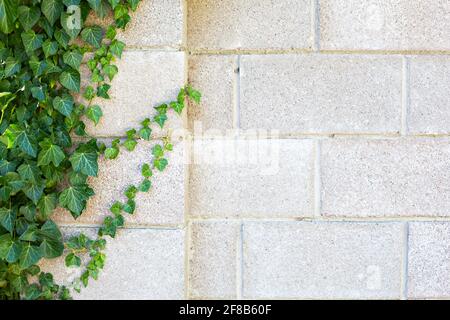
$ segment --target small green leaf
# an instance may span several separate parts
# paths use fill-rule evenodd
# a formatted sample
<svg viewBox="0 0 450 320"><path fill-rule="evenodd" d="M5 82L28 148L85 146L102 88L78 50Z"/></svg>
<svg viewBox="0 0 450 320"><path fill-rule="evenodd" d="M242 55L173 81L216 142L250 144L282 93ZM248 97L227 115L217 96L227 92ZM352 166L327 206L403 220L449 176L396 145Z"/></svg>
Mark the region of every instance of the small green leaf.
<svg viewBox="0 0 450 320"><path fill-rule="evenodd" d="M73 51L68 51L64 53L63 58L64 63L65 63L73 68L73 69L78 70L79 70L83 57L83 56L80 52L76 50L71 50Z"/></svg>
<svg viewBox="0 0 450 320"><path fill-rule="evenodd" d="M181 114L184 108L184 105L180 103L176 102L172 102L171 101L170 106L177 114Z"/></svg>
<svg viewBox="0 0 450 320"><path fill-rule="evenodd" d="M72 69L66 71L62 72L59 78L60 83L66 88L77 93L80 92L80 73Z"/></svg>
<svg viewBox="0 0 450 320"><path fill-rule="evenodd" d="M163 128L164 124L167 120L168 119L166 114L159 114L154 117L154 121L159 124L160 127Z"/></svg>
<svg viewBox="0 0 450 320"><path fill-rule="evenodd" d="M97 96L105 99L109 99L110 98L108 92L111 86L110 85L105 83L106 84L103 84L97 88Z"/></svg>
<svg viewBox="0 0 450 320"><path fill-rule="evenodd" d="M100 107L101 106L96 105L92 105L94 106L90 106L87 110L87 114L86 112L87 117L95 123L96 126L98 124L100 119L103 115L103 113Z"/></svg>
<svg viewBox="0 0 450 320"><path fill-rule="evenodd" d="M152 175L152 171L149 164L144 164L141 171L143 176L146 178L151 177Z"/></svg>
<svg viewBox="0 0 450 320"><path fill-rule="evenodd" d="M21 35L22 41L27 52L32 52L42 47L43 41L43 35L39 34L37 34L32 30L28 30L30 31L23 32Z"/></svg>
<svg viewBox="0 0 450 320"><path fill-rule="evenodd" d="M12 232L13 232L15 220L16 220L16 214L14 210L12 210L5 208L0 208L0 223L7 231Z"/></svg>
<svg viewBox="0 0 450 320"><path fill-rule="evenodd" d="M151 136L152 131L149 127L146 127L142 128L139 132L140 137L143 139L147 141L149 141Z"/></svg>
<svg viewBox="0 0 450 320"><path fill-rule="evenodd" d="M161 159L155 159L154 162L154 167L158 169L159 171L163 171L166 167L168 164L168 163L167 159L163 158L159 158Z"/></svg>
<svg viewBox="0 0 450 320"><path fill-rule="evenodd" d="M38 156L38 166L43 166L48 165L51 163L53 163L55 167L58 167L63 160L65 159L65 155L63 151L59 146L52 144L50 140L47 139L40 143L41 148L42 148Z"/></svg>
<svg viewBox="0 0 450 320"><path fill-rule="evenodd" d="M200 103L201 97L201 93L198 91L189 86L186 87L186 91L187 93L189 98L195 101L197 104Z"/></svg>
<svg viewBox="0 0 450 320"><path fill-rule="evenodd" d="M38 21L40 17L41 13L41 12L37 7L33 7L21 6L18 9L19 20L25 30L26 31L31 30L31 29Z"/></svg>
<svg viewBox="0 0 450 320"><path fill-rule="evenodd" d="M68 267L79 267L81 264L81 259L73 253L69 253L65 258L65 265Z"/></svg>
<svg viewBox="0 0 450 320"><path fill-rule="evenodd" d="M38 203L38 207L40 214L42 218L46 219L52 214L55 209L57 205L57 197L55 193L51 193L53 194L47 194L42 197L39 201Z"/></svg>
<svg viewBox="0 0 450 320"><path fill-rule="evenodd" d="M101 45L102 40L103 36L103 31L101 27L97 26L92 26L84 29L81 33L81 35L82 39L94 47L99 48Z"/></svg>
<svg viewBox="0 0 450 320"><path fill-rule="evenodd" d="M133 214L135 210L136 206L136 204L134 200L133 199L129 199L124 205L122 210L129 214Z"/></svg>
<svg viewBox="0 0 450 320"><path fill-rule="evenodd" d="M7 58L5 62L5 66L4 73L5 77L9 77L19 72L21 68L20 61L15 58L10 56L10 57Z"/></svg>
<svg viewBox="0 0 450 320"><path fill-rule="evenodd" d="M133 151L135 148L137 144L136 140L132 139L128 139L123 143L125 144L123 144L125 148L129 151Z"/></svg>
<svg viewBox="0 0 450 320"><path fill-rule="evenodd" d="M105 157L108 159L116 159L119 154L119 149L115 147L105 148Z"/></svg>
<svg viewBox="0 0 450 320"><path fill-rule="evenodd" d="M60 194L59 199L59 204L63 207L69 209L75 218L79 216L85 208L85 204L88 197L83 187L79 186L72 186L67 188Z"/></svg>
<svg viewBox="0 0 450 320"><path fill-rule="evenodd" d="M91 86L87 86L83 95L87 100L92 100L95 96L95 91L93 87Z"/></svg>
<svg viewBox="0 0 450 320"><path fill-rule="evenodd" d="M160 146L162 145L157 144L156 145L152 147L152 154L157 158L162 157L164 155L164 151L162 147Z"/></svg>
<svg viewBox="0 0 450 320"><path fill-rule="evenodd" d="M109 46L109 51L115 56L119 58L121 58L123 50L125 47L125 43L122 42L115 39L115 40L112 41L110 47Z"/></svg>
<svg viewBox="0 0 450 320"><path fill-rule="evenodd" d="M118 70L117 66L113 65L108 65L103 68L103 72L107 75L111 81L118 72Z"/></svg>
<svg viewBox="0 0 450 320"><path fill-rule="evenodd" d="M117 201L111 206L110 210L114 215L118 215L122 211L122 207L123 207L121 203Z"/></svg>
<svg viewBox="0 0 450 320"><path fill-rule="evenodd" d="M71 163L73 168L76 172L80 172L89 176L97 176L98 170L98 154L96 151L89 148L79 147L71 156L69 159Z"/></svg>
<svg viewBox="0 0 450 320"><path fill-rule="evenodd" d="M26 269L37 263L41 258L42 256L41 251L39 247L35 246L30 243L29 243L25 245L24 245L21 252L19 260L19 266L20 266L22 270Z"/></svg>
<svg viewBox="0 0 450 320"><path fill-rule="evenodd" d="M68 117L70 116L73 110L74 101L72 96L67 94L64 94L60 97L55 97L53 101L53 107L57 110L62 114Z"/></svg>
<svg viewBox="0 0 450 320"><path fill-rule="evenodd" d="M42 87L38 86L40 87L32 87L31 90L32 96L36 99L40 101L44 101L45 99L45 94Z"/></svg>
<svg viewBox="0 0 450 320"><path fill-rule="evenodd" d="M45 57L48 58L48 57L56 54L58 50L58 43L55 41L51 41L47 39L43 44L42 46L44 53Z"/></svg>
<svg viewBox="0 0 450 320"><path fill-rule="evenodd" d="M131 199L135 198L136 194L138 190L135 186L129 186L125 192L125 196L129 199Z"/></svg>
<svg viewBox="0 0 450 320"><path fill-rule="evenodd" d="M12 239L10 234L5 234L0 236L0 259L3 259L10 263L14 263L15 262L19 259L22 247L21 246L20 242Z"/></svg>
<svg viewBox="0 0 450 320"><path fill-rule="evenodd" d="M151 181L147 179L144 179L141 183L139 187L139 191L144 192L148 192L151 187Z"/></svg>
<svg viewBox="0 0 450 320"><path fill-rule="evenodd" d="M106 38L112 40L116 37L116 30L114 26L109 26L106 32ZM109 0L110 3L113 9L114 9L113 4L112 6L111 2L115 2L117 3L121 0Z"/></svg>
<svg viewBox="0 0 450 320"><path fill-rule="evenodd" d="M63 10L63 5L61 1L62 0L43 0L42 2L41 9L44 15L50 23L52 25L58 20Z"/></svg>

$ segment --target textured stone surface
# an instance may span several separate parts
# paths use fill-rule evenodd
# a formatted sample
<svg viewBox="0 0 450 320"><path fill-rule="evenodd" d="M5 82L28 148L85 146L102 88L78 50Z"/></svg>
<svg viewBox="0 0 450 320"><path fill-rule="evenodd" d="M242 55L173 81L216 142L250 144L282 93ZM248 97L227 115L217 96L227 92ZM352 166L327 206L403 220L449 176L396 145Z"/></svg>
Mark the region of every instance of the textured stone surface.
<svg viewBox="0 0 450 320"><path fill-rule="evenodd" d="M310 48L312 44L311 9L309 0L283 0L279 1L263 0L228 0L225 6L223 1L217 0L188 0L188 7L188 47L198 49L272 49Z"/></svg>
<svg viewBox="0 0 450 320"><path fill-rule="evenodd" d="M401 262L403 243L403 226L399 223L338 223L284 222L245 222L243 229L244 252L243 291L244 298L384 298L399 298L401 287Z"/></svg>
<svg viewBox="0 0 450 320"><path fill-rule="evenodd" d="M145 0L140 2L136 11L131 14L131 20L124 31L118 29L117 38L122 41L128 46L139 47L178 47L182 44L183 38L184 17L183 10L183 0ZM85 25L99 25L106 27L113 23L113 18L112 13L102 20L91 14L88 18Z"/></svg>
<svg viewBox="0 0 450 320"><path fill-rule="evenodd" d="M236 298L237 289L236 282L237 259L240 234L240 223L234 222L219 221L217 222L193 222L190 227L190 241L189 274L190 298L214 298L229 299Z"/></svg>
<svg viewBox="0 0 450 320"><path fill-rule="evenodd" d="M450 212L450 145L448 139L440 139L412 138L410 139L376 140L351 139L323 141L321 149L322 213L326 215L353 216L448 216Z"/></svg>
<svg viewBox="0 0 450 320"><path fill-rule="evenodd" d="M308 55L288 55L245 56L241 57L240 121L242 128L278 129L283 133L353 133L398 132L400 128L401 90L401 58L392 56Z"/></svg>
<svg viewBox="0 0 450 320"><path fill-rule="evenodd" d="M133 300L156 299L184 299L184 230L142 229L124 229L119 231L115 239L109 239L105 253L107 258L104 268L101 272L97 281L90 279L88 288L82 290L80 294L74 293L74 298L84 300L120 300L125 299ZM65 268L63 257L52 260L47 260L40 265L43 270L51 270L57 282L67 284L76 279L80 272L78 268ZM63 228L63 233L68 236L77 234L81 231L92 237L95 233L95 229L81 229Z"/></svg>
<svg viewBox="0 0 450 320"><path fill-rule="evenodd" d="M252 139L222 140L195 140L194 145L194 163L191 168L190 177L190 213L194 216L221 217L296 217L312 215L313 199L313 142L309 140L256 140Z"/></svg>
<svg viewBox="0 0 450 320"><path fill-rule="evenodd" d="M409 130L413 133L450 133L450 101L449 97L450 87L450 58L447 56L416 56L411 58L410 69L410 103L408 123Z"/></svg>
<svg viewBox="0 0 450 320"><path fill-rule="evenodd" d="M354 0L320 0L320 38L321 48L327 50L347 50L450 50L450 3L446 0L370 0L366 1Z"/></svg>
<svg viewBox="0 0 450 320"><path fill-rule="evenodd" d="M235 90L236 82L237 56L223 56L215 55L213 56L199 55L189 57L189 83L195 88L201 89L202 97L202 104L190 106L188 111L189 123L189 127L192 131L195 123L196 127L201 126L201 130L206 131L199 134L213 134L217 129L219 134L224 134L225 130L233 128L233 116L235 100Z"/></svg>
<svg viewBox="0 0 450 320"><path fill-rule="evenodd" d="M133 184L138 186L142 180L141 169L144 163L151 163L152 156L151 149L154 143L140 141L135 150L131 153L122 148L119 157L114 160L99 159L99 173L97 178L91 178L90 183L96 194L88 202L86 210L76 221L66 210L58 210L54 218L58 223L83 225L90 224L100 224L105 216L110 214L109 209L115 201L125 201L126 197L123 194L127 187ZM178 225L184 223L185 171L185 158L184 142L174 143L174 150L167 154L169 164L163 172L154 169L152 180L152 187L148 193L138 193L136 200L137 205L135 214L126 216L126 225Z"/></svg>
<svg viewBox="0 0 450 320"><path fill-rule="evenodd" d="M416 222L409 225L409 248L408 259L409 263L408 270L408 296L411 298L450 298L450 280L448 276L450 273L450 222Z"/></svg>
<svg viewBox="0 0 450 320"><path fill-rule="evenodd" d="M119 72L113 80L109 93L111 100L99 99L94 99L93 104L98 103L102 108L104 115L97 126L90 124L86 129L91 135L108 137L113 136L125 136L126 130L140 127L141 121L148 117L152 117L156 113L153 107L165 102L175 100L180 87L184 86L185 80L185 53L179 52L126 51L117 63ZM178 117L174 112L170 112L166 127L179 128L183 126L183 117Z"/></svg>

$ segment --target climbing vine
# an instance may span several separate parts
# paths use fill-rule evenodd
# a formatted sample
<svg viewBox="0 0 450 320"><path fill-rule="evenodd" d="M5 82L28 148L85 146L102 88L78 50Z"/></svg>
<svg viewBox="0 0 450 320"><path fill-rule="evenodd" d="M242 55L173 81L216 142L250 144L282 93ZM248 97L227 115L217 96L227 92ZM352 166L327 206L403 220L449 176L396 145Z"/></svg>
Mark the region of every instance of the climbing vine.
<svg viewBox="0 0 450 320"><path fill-rule="evenodd" d="M72 290L79 291L88 284L90 278L96 279L105 263L106 237L115 237L117 229L124 225L124 214L134 214L136 206L135 197L138 192L146 192L151 189L153 172L163 171L169 163L165 154L173 149L168 136L152 147L152 162L141 165L142 181L138 186L131 185L125 190L126 202L116 202L110 207L111 214L105 218L96 238L92 239L81 233L65 241L58 227L51 219L56 207L66 208L76 220L83 212L87 202L95 193L88 183L88 176L97 176L99 155L111 160L119 156L120 146L132 152L139 140L150 140L153 125L163 127L167 119L167 110L172 109L180 115L185 106L186 98L199 103L200 93L189 86L181 88L175 101L155 107L157 115L143 120L141 129L127 131L125 140L115 139L109 147L89 136L85 129L85 121L92 121L96 126L103 114L98 98L109 99L110 83L118 71L114 61L121 57L125 44L116 38L117 30L125 28L130 20L130 12L136 10L140 0L0 0L0 258L0 299L69 299ZM67 267L82 267L81 276L68 286L56 284L51 273L42 272L38 266L39 260L57 258L64 254ZM106 27L88 23L90 14L102 19L112 15L112 24ZM81 87L80 69L84 64L90 72L89 86ZM81 262L83 253L90 257L86 263Z"/></svg>

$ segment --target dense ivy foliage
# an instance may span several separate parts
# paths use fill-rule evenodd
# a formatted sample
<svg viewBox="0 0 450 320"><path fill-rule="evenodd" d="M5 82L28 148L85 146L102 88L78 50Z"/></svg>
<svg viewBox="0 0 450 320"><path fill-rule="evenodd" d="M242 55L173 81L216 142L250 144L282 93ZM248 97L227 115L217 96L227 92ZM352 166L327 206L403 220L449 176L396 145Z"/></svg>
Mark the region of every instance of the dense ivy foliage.
<svg viewBox="0 0 450 320"><path fill-rule="evenodd" d="M42 272L37 265L41 259L53 259L66 253L65 262L68 267L84 267L81 277L71 284L76 291L87 285L90 277L96 279L105 262L105 236L115 237L116 229L124 225L124 213L132 214L137 206L134 200L137 192L147 192L151 187L152 170L163 171L168 164L165 153L173 149L168 137L152 148L152 163L142 165L142 182L137 186L130 186L125 192L127 203L115 202L111 208L111 215L105 219L96 239L90 239L84 234L75 235L65 243L58 227L50 218L57 207L67 208L75 219L82 214L88 200L94 193L87 181L88 176L98 176L98 157L103 154L108 159L116 159L121 146L132 152L139 139L150 140L153 125L164 126L167 119L167 110L172 109L179 113L183 110L186 98L199 102L200 93L188 86L181 89L176 100L156 107L157 113L153 118L143 120L141 129L127 131L125 141L116 140L108 147L86 134L84 119L98 123L102 115L101 107L93 102L95 98L109 99L110 82L118 72L113 60L121 57L125 44L116 38L117 28L125 28L130 19L130 11L136 10L140 0L0 0L0 225L0 299L70 299L70 288L55 284L52 274ZM106 28L86 23L88 16L93 14L103 19L111 13L114 23ZM85 89L80 86L80 67L85 63L91 74L90 83ZM83 252L89 256L87 263L82 263Z"/></svg>

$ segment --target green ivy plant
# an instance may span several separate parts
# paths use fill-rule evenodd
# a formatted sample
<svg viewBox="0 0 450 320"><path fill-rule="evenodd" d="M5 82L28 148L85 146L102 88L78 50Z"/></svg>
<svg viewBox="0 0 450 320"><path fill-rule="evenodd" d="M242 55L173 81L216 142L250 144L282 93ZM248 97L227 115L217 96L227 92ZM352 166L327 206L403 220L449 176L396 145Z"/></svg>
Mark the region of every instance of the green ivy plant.
<svg viewBox="0 0 450 320"><path fill-rule="evenodd" d="M0 299L69 299L72 288L77 291L88 284L90 278L96 279L105 262L106 237L115 237L118 228L124 226L124 214L133 214L136 208L135 197L138 192L148 192L151 188L153 171L163 171L168 164L165 154L173 149L168 137L152 148L152 162L142 165L142 182L125 190L126 202L115 202L110 209L111 215L105 218L96 238L92 240L82 233L64 241L61 232L51 217L57 206L67 209L75 219L82 214L90 197L95 195L86 178L97 176L99 155L112 160L118 157L121 146L132 152L139 140L151 140L152 125L163 127L167 119L167 110L172 109L180 115L187 99L199 103L201 94L189 85L181 89L176 100L156 107L156 116L142 121L142 128L128 131L124 141L114 140L109 147L86 134L84 118L97 124L102 116L101 106L93 103L100 98L109 99L110 83L118 71L113 61L121 57L125 44L116 38L117 30L125 28L130 20L130 11L136 10L140 0L0 0L0 266ZM51 273L42 272L38 266L40 259L53 259L64 255L67 267L83 267L80 278L75 280L69 287L56 284ZM114 22L106 28L85 23L90 13L104 19L110 13ZM80 67L85 64L91 73L90 84L83 89L80 84ZM86 263L82 263L82 254L87 254L89 258ZM83 103L76 100L75 95L83 97Z"/></svg>

